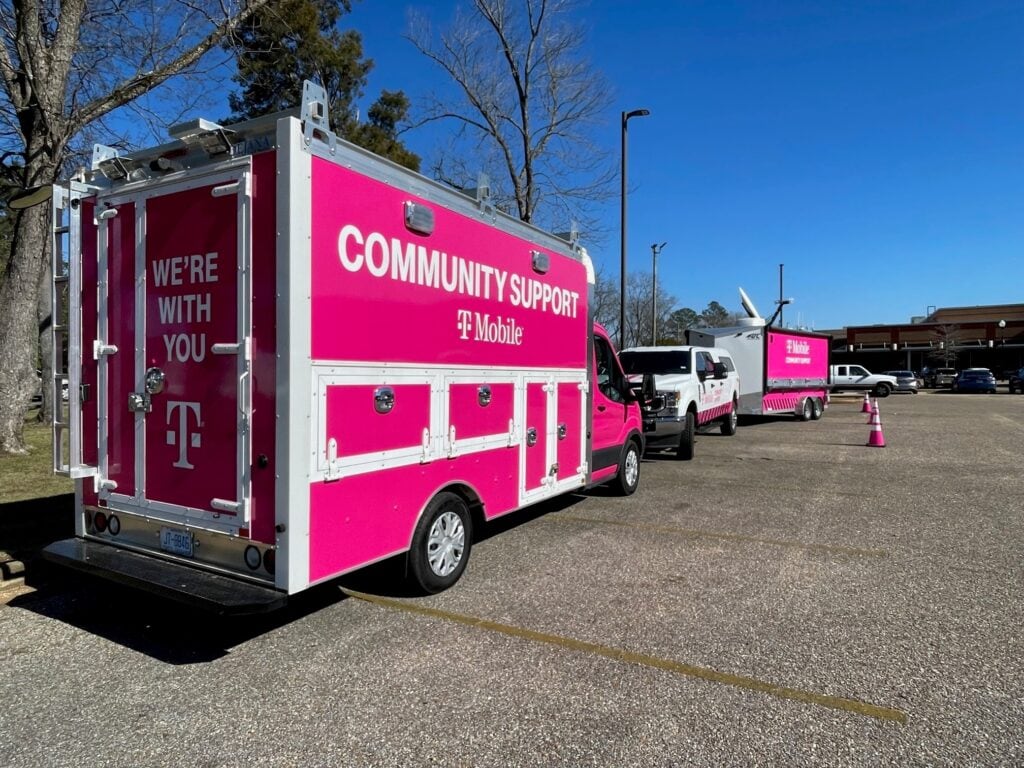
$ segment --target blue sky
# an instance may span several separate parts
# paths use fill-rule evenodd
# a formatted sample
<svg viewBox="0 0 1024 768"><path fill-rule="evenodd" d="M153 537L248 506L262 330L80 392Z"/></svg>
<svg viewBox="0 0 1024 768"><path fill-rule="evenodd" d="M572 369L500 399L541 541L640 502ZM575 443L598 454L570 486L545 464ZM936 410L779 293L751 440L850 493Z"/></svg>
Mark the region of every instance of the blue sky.
<svg viewBox="0 0 1024 768"><path fill-rule="evenodd" d="M778 296L778 263L784 263L785 295L794 299L784 319L821 329L879 322L905 322L932 307L1024 302L1024 4L1020 0L808 2L695 2L594 0L582 7L580 30L589 42L590 60L613 87L612 105L598 140L618 161L620 111L647 107L652 115L629 122L629 269L651 270L651 243L668 241L658 260L659 282L683 305L700 310L712 299L738 311L737 285L742 285L766 315ZM367 90L367 103L383 88L402 89L414 100L445 80L404 38L407 7L415 7L443 27L456 1L361 0L346 21L363 34L365 53L376 62ZM619 279L618 199L602 213L612 235L590 252L612 280ZM403 140L422 156L430 155L430 132L407 133Z"/></svg>

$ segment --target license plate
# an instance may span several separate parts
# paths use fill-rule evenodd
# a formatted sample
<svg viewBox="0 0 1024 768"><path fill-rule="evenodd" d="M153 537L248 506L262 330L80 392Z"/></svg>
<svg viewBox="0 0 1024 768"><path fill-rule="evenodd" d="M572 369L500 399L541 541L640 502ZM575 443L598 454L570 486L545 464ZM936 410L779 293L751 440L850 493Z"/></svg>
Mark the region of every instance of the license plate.
<svg viewBox="0 0 1024 768"><path fill-rule="evenodd" d="M193 539L192 534L188 531L165 527L161 529L161 548L165 551L182 556L193 557Z"/></svg>

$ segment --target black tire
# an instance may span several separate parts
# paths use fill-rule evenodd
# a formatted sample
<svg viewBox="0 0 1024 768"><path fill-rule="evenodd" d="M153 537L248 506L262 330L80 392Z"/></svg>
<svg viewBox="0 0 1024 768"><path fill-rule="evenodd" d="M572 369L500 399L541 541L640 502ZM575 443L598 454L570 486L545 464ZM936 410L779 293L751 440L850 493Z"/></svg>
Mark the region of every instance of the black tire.
<svg viewBox="0 0 1024 768"><path fill-rule="evenodd" d="M876 385L874 393L876 397L880 398L884 398L888 397L891 392L891 388L889 384L883 382Z"/></svg>
<svg viewBox="0 0 1024 768"><path fill-rule="evenodd" d="M813 405L811 396L804 398L801 410L799 414L799 419L804 422L809 421L813 418Z"/></svg>
<svg viewBox="0 0 1024 768"><path fill-rule="evenodd" d="M735 397L732 402L732 407L730 413L723 417L720 424L720 430L722 435L727 436L733 436L736 434L738 421L738 404Z"/></svg>
<svg viewBox="0 0 1024 768"><path fill-rule="evenodd" d="M812 409L811 420L818 420L822 417L824 409L824 405L821 399L817 398L811 398L812 404Z"/></svg>
<svg viewBox="0 0 1024 768"><path fill-rule="evenodd" d="M409 578L413 585L427 594L437 593L450 587L458 581L465 569L470 555L472 540L472 521L468 506L460 496L450 492L442 492L433 498L425 510L415 530L409 555Z"/></svg>
<svg viewBox="0 0 1024 768"><path fill-rule="evenodd" d="M684 420L684 426L677 449L677 458L688 461L693 459L695 451L696 433L696 417L694 411L687 411Z"/></svg>
<svg viewBox="0 0 1024 768"><path fill-rule="evenodd" d="M616 478L612 483L612 487L617 494L623 496L630 496L638 489L640 477L640 449L638 443L634 440L630 440L625 447Z"/></svg>

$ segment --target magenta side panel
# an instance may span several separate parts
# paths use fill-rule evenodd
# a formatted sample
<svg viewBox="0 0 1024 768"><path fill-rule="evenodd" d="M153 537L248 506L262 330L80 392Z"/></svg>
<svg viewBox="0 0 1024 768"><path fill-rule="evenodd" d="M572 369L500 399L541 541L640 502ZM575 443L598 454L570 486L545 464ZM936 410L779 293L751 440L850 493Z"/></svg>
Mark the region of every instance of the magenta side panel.
<svg viewBox="0 0 1024 768"><path fill-rule="evenodd" d="M767 343L767 379L815 379L828 380L829 338L792 334L769 329Z"/></svg>
<svg viewBox="0 0 1024 768"><path fill-rule="evenodd" d="M826 397L826 392L819 389L815 390L811 389L768 394L763 397L762 408L764 413L773 412L784 412L793 413L805 397L815 397L820 398L824 401Z"/></svg>
<svg viewBox="0 0 1024 768"><path fill-rule="evenodd" d="M558 388L557 420L559 427L565 425L564 436L557 439L557 457L558 469L557 478L560 480L577 474L580 465L583 436L583 430L581 420L582 393L577 383L559 383Z"/></svg>
<svg viewBox="0 0 1024 768"><path fill-rule="evenodd" d="M375 394L381 387L374 385L336 385L327 387L326 421L327 436L338 440L338 456L350 456L367 453L413 447L421 444L423 430L430 427L430 384L410 384L387 387L395 394L391 412L379 413L375 408Z"/></svg>
<svg viewBox="0 0 1024 768"><path fill-rule="evenodd" d="M732 400L727 403L710 408L702 412L698 413L698 424L703 425L714 421L726 415L732 411Z"/></svg>
<svg viewBox="0 0 1024 768"><path fill-rule="evenodd" d="M498 384L454 383L450 387L450 424L456 428L456 440L506 433L509 431L509 422L514 418L514 387L512 383ZM490 389L490 402L486 405L480 405L480 389L483 385Z"/></svg>
<svg viewBox="0 0 1024 768"><path fill-rule="evenodd" d="M454 484L468 486L483 502L485 515L490 518L517 508L518 447L509 447L421 465L412 465L343 478L335 482L317 483L310 486L310 556L309 579L315 581L345 572L407 549L420 514L432 496L445 487Z"/></svg>
<svg viewBox="0 0 1024 768"><path fill-rule="evenodd" d="M504 232L476 218L471 218L319 158L312 158L312 311L312 358L374 363L385 357L380 340L387 339L387 362L485 365L491 366L583 368L586 359L588 330L587 285L584 266L580 262ZM432 234L421 234L406 226L407 202L429 209L435 218ZM533 252L547 254L550 266L543 274L533 269Z"/></svg>

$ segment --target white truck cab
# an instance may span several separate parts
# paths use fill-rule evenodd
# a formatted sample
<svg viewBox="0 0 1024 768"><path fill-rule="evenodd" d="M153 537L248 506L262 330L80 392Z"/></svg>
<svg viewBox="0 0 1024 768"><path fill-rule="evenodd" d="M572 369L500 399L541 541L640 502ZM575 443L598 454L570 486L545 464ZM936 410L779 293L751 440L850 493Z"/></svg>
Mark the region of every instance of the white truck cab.
<svg viewBox="0 0 1024 768"><path fill-rule="evenodd" d="M645 414L644 429L647 446L654 448L674 447L680 459L693 459L696 430L717 423L723 435L732 436L736 430L739 381L735 366L728 352L717 347L677 346L631 347L620 354L620 360L627 375L635 385L655 390L654 394L665 399L663 407Z"/></svg>

